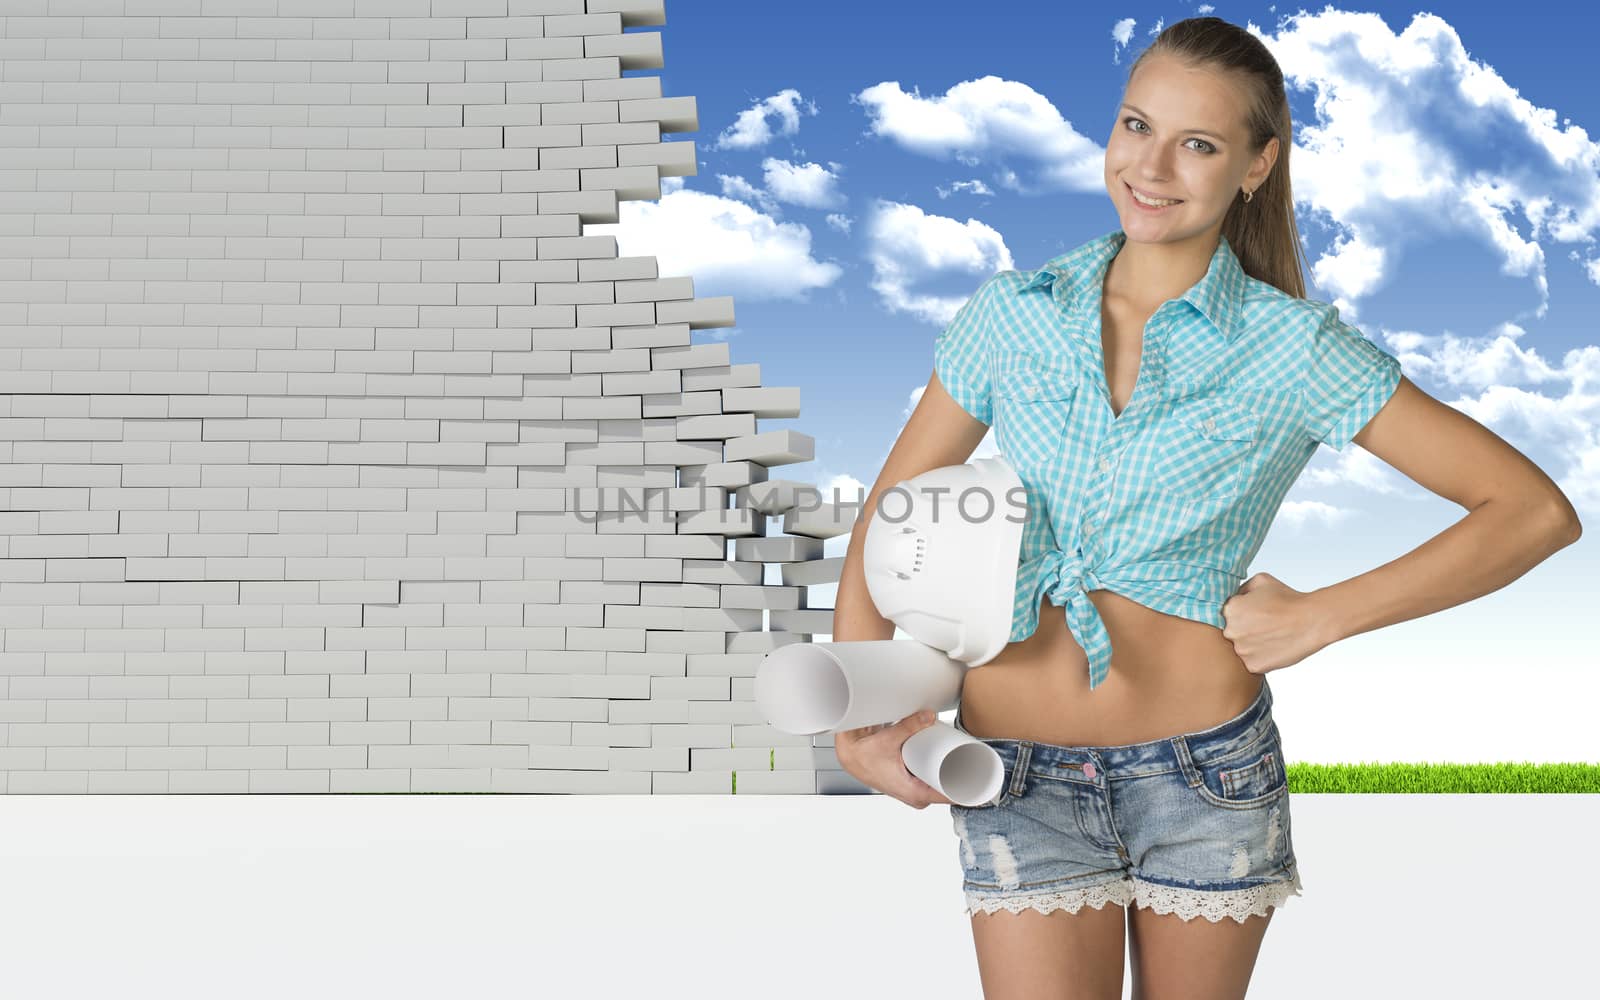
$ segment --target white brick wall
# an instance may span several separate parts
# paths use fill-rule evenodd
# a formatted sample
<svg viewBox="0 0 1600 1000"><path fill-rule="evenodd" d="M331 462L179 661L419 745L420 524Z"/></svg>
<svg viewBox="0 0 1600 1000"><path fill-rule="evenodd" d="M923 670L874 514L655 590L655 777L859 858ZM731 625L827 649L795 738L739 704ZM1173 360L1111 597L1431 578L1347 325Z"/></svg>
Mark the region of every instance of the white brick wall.
<svg viewBox="0 0 1600 1000"><path fill-rule="evenodd" d="M622 28L665 23L658 0L0 0L0 793L223 792L729 792L809 792L857 788L824 747L767 728L751 700L755 664L773 645L831 629L831 611L805 609L804 585L838 578L820 543L848 527L835 513L796 515L791 483L768 482L768 467L812 458L812 440L793 430L759 432L757 418L798 416L795 390L761 388L757 364L734 364L725 343L691 343L691 330L733 323L730 299L696 299L687 278L658 278L655 258L619 258L613 237L585 235L583 222L616 222L619 200L660 197L660 176L694 174L693 144L660 136L699 128L693 98L663 98L659 78L621 72L662 66L660 33ZM791 585L762 586L764 562L813 562ZM761 539L774 514L794 536Z"/></svg>

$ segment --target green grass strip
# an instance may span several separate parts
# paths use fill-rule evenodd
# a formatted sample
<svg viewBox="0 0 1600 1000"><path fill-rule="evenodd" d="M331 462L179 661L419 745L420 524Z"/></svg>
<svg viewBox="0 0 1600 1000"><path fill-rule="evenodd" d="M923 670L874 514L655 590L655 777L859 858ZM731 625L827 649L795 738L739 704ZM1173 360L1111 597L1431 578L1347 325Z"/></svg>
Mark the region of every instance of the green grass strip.
<svg viewBox="0 0 1600 1000"><path fill-rule="evenodd" d="M1389 794L1468 793L1513 794L1600 793L1600 765L1585 763L1539 763L1519 762L1464 764L1450 763L1375 763L1333 764L1288 763L1287 768L1290 793L1358 794L1363 793Z"/></svg>

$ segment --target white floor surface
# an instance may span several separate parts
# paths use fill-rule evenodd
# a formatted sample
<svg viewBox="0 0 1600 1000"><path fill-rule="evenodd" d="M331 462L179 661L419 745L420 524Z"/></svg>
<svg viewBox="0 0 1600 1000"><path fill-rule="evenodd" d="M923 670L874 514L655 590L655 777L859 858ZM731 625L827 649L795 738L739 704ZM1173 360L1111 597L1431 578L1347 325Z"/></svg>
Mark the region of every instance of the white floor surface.
<svg viewBox="0 0 1600 1000"><path fill-rule="evenodd" d="M947 806L915 810L881 796L0 796L0 992L9 1000L163 998L594 998L681 997L699 1000L811 1000L860 997L979 998L981 993ZM1273 917L1251 985L1251 998L1595 996L1592 956L1600 878L1592 849L1600 836L1600 795L1317 796L1292 798L1295 846L1305 888Z"/></svg>

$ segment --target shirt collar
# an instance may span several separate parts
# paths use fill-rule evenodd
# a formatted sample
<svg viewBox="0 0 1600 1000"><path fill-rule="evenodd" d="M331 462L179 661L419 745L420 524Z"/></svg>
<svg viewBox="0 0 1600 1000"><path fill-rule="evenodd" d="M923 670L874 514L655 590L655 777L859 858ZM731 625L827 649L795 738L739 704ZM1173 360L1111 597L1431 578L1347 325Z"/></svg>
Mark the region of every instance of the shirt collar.
<svg viewBox="0 0 1600 1000"><path fill-rule="evenodd" d="M1205 275L1181 296L1203 314L1230 344L1239 333L1245 275L1225 235L1219 234L1219 239ZM1062 282L1068 294L1077 294L1089 281L1102 282L1110 261L1126 241L1126 233L1119 228L1049 260L1033 272L1022 287L1026 289L1056 281Z"/></svg>

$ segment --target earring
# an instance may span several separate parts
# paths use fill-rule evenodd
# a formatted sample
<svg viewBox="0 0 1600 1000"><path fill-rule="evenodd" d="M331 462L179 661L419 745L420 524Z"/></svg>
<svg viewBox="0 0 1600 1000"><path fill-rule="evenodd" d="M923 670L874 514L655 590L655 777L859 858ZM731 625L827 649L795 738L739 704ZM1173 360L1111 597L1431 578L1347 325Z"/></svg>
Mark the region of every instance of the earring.
<svg viewBox="0 0 1600 1000"><path fill-rule="evenodd" d="M1244 195L1243 199L1246 203L1250 202L1250 201L1253 196L1253 191L1244 191Z"/></svg>

